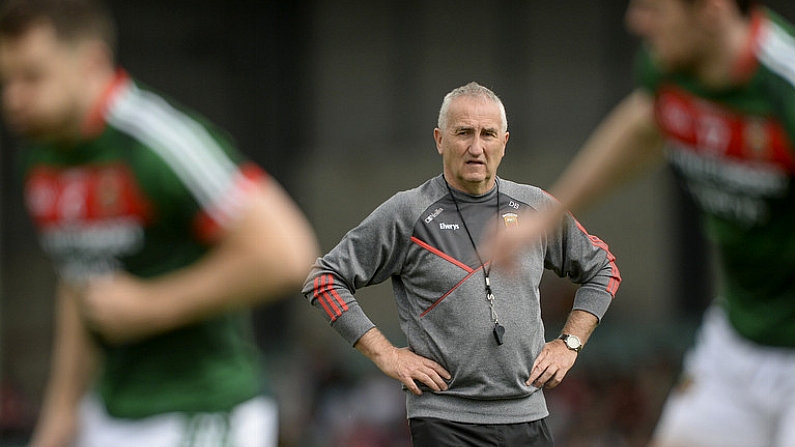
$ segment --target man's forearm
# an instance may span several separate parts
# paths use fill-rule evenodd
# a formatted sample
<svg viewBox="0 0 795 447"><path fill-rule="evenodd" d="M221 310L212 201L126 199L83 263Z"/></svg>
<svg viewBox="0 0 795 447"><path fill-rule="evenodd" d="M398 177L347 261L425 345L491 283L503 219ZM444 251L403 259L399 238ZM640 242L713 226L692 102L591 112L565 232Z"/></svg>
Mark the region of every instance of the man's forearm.
<svg viewBox="0 0 795 447"><path fill-rule="evenodd" d="M583 345L587 342L593 332L598 325L599 321L597 317L591 313L583 310L576 309L571 311L562 331L562 333L574 335L579 338Z"/></svg>
<svg viewBox="0 0 795 447"><path fill-rule="evenodd" d="M391 355L397 348L376 328L372 328L363 335L354 345L354 347L379 367L384 363L386 358Z"/></svg>

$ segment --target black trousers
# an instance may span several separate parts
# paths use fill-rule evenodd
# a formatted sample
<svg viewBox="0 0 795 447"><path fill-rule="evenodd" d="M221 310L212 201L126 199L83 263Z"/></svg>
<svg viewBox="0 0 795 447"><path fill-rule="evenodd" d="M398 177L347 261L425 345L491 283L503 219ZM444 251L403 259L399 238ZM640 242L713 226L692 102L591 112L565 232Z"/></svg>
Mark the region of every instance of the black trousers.
<svg viewBox="0 0 795 447"><path fill-rule="evenodd" d="M480 425L455 422L434 418L412 418L409 422L414 447L553 447L553 441L545 419L525 423Z"/></svg>

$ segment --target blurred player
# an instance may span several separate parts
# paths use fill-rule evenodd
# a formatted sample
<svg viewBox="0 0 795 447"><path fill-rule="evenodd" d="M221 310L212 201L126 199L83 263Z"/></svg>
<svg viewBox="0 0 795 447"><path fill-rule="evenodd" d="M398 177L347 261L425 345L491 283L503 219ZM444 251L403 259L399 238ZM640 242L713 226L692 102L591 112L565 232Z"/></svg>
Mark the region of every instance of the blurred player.
<svg viewBox="0 0 795 447"><path fill-rule="evenodd" d="M579 210L642 168L666 157L687 192L702 211L703 231L717 250L721 272L718 299L705 316L695 347L685 360L682 385L670 394L653 440L657 447L795 447L795 157L795 36L791 25L771 11L742 0L631 0L626 17L629 29L645 41L636 67L640 85L604 120L551 190L561 202L559 209L512 233L501 235L494 243L494 252L508 262L515 247L530 241L564 209Z"/></svg>
<svg viewBox="0 0 795 447"><path fill-rule="evenodd" d="M115 35L112 19L103 6L92 0L34 0L6 2L0 16L0 77L4 114L8 127L24 141L23 165L25 201L46 252L52 257L59 277L54 350L46 396L31 445L35 447L79 447L276 446L278 420L274 400L263 396L259 360L251 335L246 309L298 289L316 255L315 237L302 214L273 179L242 157L218 129L139 85L114 63Z"/></svg>

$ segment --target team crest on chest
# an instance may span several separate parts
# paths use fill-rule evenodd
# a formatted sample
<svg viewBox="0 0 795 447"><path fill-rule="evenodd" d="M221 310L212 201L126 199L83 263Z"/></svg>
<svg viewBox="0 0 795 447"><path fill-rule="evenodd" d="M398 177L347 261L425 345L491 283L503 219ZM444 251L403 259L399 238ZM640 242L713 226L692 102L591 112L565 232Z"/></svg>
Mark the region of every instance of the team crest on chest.
<svg viewBox="0 0 795 447"><path fill-rule="evenodd" d="M518 214L510 212L508 213L502 214L502 217L506 228L514 228L518 227L519 222L518 221Z"/></svg>

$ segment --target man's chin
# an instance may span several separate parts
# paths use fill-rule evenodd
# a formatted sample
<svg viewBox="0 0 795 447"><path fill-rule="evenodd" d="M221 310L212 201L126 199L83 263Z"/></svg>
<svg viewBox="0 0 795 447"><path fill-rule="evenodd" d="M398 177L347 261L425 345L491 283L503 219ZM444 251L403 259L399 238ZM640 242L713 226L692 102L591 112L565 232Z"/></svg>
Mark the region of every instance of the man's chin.
<svg viewBox="0 0 795 447"><path fill-rule="evenodd" d="M482 172L471 172L463 175L462 178L466 182L474 184L479 184L487 181L489 177L486 173Z"/></svg>
<svg viewBox="0 0 795 447"><path fill-rule="evenodd" d="M481 186L485 185L489 182L491 178L487 176L483 175L477 176L467 176L463 177L463 181L468 184L472 186Z"/></svg>

